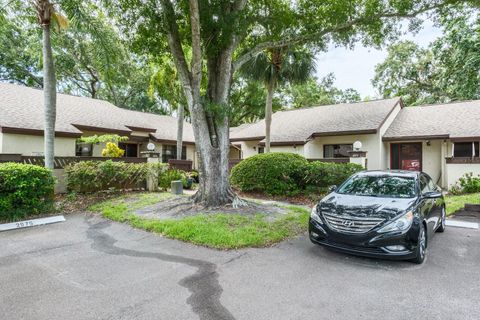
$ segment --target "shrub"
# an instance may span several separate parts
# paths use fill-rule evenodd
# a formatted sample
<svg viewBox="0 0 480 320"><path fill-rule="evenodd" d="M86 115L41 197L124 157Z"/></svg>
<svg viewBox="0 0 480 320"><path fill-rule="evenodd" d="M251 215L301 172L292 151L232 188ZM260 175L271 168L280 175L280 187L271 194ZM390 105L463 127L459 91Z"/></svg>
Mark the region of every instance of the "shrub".
<svg viewBox="0 0 480 320"><path fill-rule="evenodd" d="M119 158L123 156L125 152L126 151L118 147L118 145L112 142L108 142L107 141L106 146L102 151L102 156L104 157L108 157Z"/></svg>
<svg viewBox="0 0 480 320"><path fill-rule="evenodd" d="M39 166L33 165L13 163L0 164L0 220L17 220L25 217L28 215L43 213L53 208L53 200L55 180L50 170Z"/></svg>
<svg viewBox="0 0 480 320"><path fill-rule="evenodd" d="M321 188L326 188L332 185L338 185L342 184L345 180L353 174L359 171L363 170L363 167L357 164L349 163L336 163L326 162L314 161L309 163L305 166L304 179L304 184L309 186L313 186Z"/></svg>
<svg viewBox="0 0 480 320"><path fill-rule="evenodd" d="M308 163L306 159L300 155L289 153L269 153L267 154L261 154L253 156L242 161L232 168L230 180L233 185L244 191L260 191L272 195L283 195L285 194L292 195L300 192L304 169Z"/></svg>
<svg viewBox="0 0 480 320"><path fill-rule="evenodd" d="M175 169L167 169L159 178L159 187L164 190L168 190L171 186L171 182L174 181L180 180L185 188L187 188L188 187L187 176L185 172L181 170Z"/></svg>
<svg viewBox="0 0 480 320"><path fill-rule="evenodd" d="M153 164L143 163L135 163L115 162L109 160L105 161L81 161L68 166L64 169L67 177L67 186L68 190L82 193L93 192L110 189L125 189L138 188L140 184L145 182L148 175L159 170L158 166L154 168Z"/></svg>
<svg viewBox="0 0 480 320"><path fill-rule="evenodd" d="M459 179L457 183L453 188L452 186L451 192L455 194L468 193L475 193L480 192L480 175L474 176L473 173L467 173Z"/></svg>

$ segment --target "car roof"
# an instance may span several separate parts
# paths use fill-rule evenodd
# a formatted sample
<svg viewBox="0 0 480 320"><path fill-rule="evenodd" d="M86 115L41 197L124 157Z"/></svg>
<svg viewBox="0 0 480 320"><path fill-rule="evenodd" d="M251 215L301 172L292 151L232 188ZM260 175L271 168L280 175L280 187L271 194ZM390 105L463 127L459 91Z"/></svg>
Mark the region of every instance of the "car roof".
<svg viewBox="0 0 480 320"><path fill-rule="evenodd" d="M367 170L359 173L359 175L366 176L393 176L408 177L417 178L421 172L417 171L399 170Z"/></svg>

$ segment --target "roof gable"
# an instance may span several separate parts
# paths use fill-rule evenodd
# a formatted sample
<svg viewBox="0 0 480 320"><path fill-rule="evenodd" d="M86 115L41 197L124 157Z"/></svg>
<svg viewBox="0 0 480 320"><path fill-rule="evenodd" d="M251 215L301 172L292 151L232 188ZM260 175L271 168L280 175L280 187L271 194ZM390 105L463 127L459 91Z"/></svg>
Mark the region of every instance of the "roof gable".
<svg viewBox="0 0 480 320"><path fill-rule="evenodd" d="M109 102L102 100L63 94L57 94L57 116L55 130L57 134L72 135L81 135L83 131L97 131L115 133L127 135L138 129L148 130L156 139L176 141L177 119L172 117L140 112L119 108ZM15 130L25 130L29 132L42 132L44 127L43 91L14 84L0 83L0 127ZM188 142L194 142L193 132L191 124L184 122L184 140Z"/></svg>
<svg viewBox="0 0 480 320"><path fill-rule="evenodd" d="M376 133L396 105L401 102L400 98L387 99L355 103L330 105L276 112L272 117L271 138L271 143L278 143L306 141L310 138L316 136L367 133ZM238 141L258 138L263 139L265 134L265 122L263 120L244 127L238 127L231 132L231 138Z"/></svg>

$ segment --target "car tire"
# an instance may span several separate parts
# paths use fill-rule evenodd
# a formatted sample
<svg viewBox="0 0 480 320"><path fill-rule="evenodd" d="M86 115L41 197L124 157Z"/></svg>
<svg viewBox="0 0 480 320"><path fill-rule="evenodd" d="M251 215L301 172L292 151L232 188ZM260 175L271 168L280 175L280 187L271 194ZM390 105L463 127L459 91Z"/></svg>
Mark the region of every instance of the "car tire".
<svg viewBox="0 0 480 320"><path fill-rule="evenodd" d="M446 227L446 212L445 207L442 207L442 212L440 224L436 231L441 233L445 231Z"/></svg>
<svg viewBox="0 0 480 320"><path fill-rule="evenodd" d="M421 225L418 238L418 242L417 247L415 251L416 253L416 257L411 261L417 264L421 264L424 262L426 254L427 242L427 237L424 225L422 223Z"/></svg>

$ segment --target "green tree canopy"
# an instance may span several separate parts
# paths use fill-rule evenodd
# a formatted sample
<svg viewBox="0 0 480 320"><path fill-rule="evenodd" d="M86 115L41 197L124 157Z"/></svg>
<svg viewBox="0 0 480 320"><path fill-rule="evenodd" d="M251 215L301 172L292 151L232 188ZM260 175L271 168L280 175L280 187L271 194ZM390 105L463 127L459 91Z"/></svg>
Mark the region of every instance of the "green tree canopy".
<svg viewBox="0 0 480 320"><path fill-rule="evenodd" d="M431 43L427 48L423 48L411 41L405 41L397 43L389 47L387 59L375 67L375 76L372 83L384 97L402 96L406 105L415 105L448 102L457 100L480 99L480 17L478 11L462 10L460 14L452 16L443 17L441 23L444 32L442 36Z"/></svg>
<svg viewBox="0 0 480 320"><path fill-rule="evenodd" d="M120 34L114 29L101 9L94 2L88 1L81 2L65 0L60 0L59 6L72 23L65 31L52 33L52 46L55 63L57 82L57 88L59 92L107 100L120 107L137 110L161 113L165 112L158 100L148 95L148 84L153 71L145 58L134 54ZM41 46L41 33L37 26L32 9L27 2L16 0L0 0L0 80L16 83L39 88L43 88Z"/></svg>

